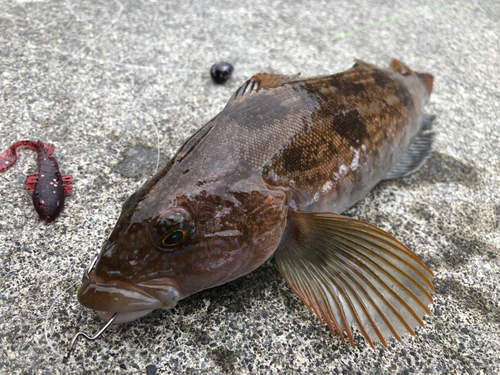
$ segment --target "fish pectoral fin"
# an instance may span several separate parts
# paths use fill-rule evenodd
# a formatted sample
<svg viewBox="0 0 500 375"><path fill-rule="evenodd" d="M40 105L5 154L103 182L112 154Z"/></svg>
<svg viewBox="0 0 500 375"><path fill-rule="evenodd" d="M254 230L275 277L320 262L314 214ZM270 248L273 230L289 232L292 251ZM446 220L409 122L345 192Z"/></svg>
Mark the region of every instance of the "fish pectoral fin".
<svg viewBox="0 0 500 375"><path fill-rule="evenodd" d="M291 82L295 81L300 77L300 73L293 75L288 76L286 75L280 75L265 73L258 73L252 77L247 81L239 88L236 91L232 96L229 101L229 103L238 98L240 98L262 90L266 90L278 87Z"/></svg>
<svg viewBox="0 0 500 375"><path fill-rule="evenodd" d="M416 135L407 151L383 179L384 180L393 179L409 175L419 169L423 164L429 155L432 148L432 144L434 139L434 133L430 132L435 116L433 115L424 114L420 132Z"/></svg>
<svg viewBox="0 0 500 375"><path fill-rule="evenodd" d="M414 335L413 328L419 325L423 326L422 316L430 313L428 306L433 301L431 295L434 290L431 280L433 274L415 254L389 234L376 227L358 220L331 213L293 213L289 221L290 232L275 254L281 274L292 289L310 309L314 311L320 321L325 320L333 334L335 329L344 341L342 332L345 331L353 348L354 342L350 324L355 322L368 342L373 348L373 340L378 338L385 347L388 338L394 336L399 342L401 333L408 332Z"/></svg>

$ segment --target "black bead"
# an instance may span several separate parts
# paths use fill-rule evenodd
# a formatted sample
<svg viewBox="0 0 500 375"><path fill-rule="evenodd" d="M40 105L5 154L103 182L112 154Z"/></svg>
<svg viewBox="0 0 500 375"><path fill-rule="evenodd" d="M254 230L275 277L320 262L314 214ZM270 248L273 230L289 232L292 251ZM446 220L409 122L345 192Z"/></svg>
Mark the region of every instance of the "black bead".
<svg viewBox="0 0 500 375"><path fill-rule="evenodd" d="M211 76L215 83L220 84L222 84L229 79L233 71L233 66L225 62L220 62L215 64L214 64L211 69Z"/></svg>

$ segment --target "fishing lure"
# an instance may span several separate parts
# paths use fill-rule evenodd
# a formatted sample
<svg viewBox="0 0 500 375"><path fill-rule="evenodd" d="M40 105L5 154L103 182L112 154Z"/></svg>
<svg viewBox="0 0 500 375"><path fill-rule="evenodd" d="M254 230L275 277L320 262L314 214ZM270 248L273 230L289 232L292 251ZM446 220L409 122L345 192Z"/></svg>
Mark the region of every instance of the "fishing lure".
<svg viewBox="0 0 500 375"><path fill-rule="evenodd" d="M29 147L37 152L37 163L39 173L29 174L25 180L25 190L35 190L32 198L34 207L41 219L50 222L56 219L62 210L64 205L65 197L71 195L73 181L71 175L61 175L56 159L53 156L55 146L51 144L44 144L41 140L35 141L22 140L15 143L4 152L0 154L0 172L4 171L12 167L16 163L17 159L16 150L20 147Z"/></svg>

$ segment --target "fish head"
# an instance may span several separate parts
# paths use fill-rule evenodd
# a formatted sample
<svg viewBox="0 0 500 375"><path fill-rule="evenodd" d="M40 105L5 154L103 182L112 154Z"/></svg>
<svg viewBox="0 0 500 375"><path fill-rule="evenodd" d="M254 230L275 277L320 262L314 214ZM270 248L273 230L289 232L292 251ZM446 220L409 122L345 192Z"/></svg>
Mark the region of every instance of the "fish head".
<svg viewBox="0 0 500 375"><path fill-rule="evenodd" d="M120 313L115 323L128 322L141 317L156 309L171 309L182 299L198 291L226 283L252 271L270 257L280 242L286 222L288 194L282 190L271 190L266 188L236 189L232 191L219 185L195 190L188 194L180 194L171 199L158 201L157 190L141 189L125 203L120 217L111 235L102 248L94 267L86 271L77 296L81 304L96 311L105 320L109 320L114 313Z"/></svg>

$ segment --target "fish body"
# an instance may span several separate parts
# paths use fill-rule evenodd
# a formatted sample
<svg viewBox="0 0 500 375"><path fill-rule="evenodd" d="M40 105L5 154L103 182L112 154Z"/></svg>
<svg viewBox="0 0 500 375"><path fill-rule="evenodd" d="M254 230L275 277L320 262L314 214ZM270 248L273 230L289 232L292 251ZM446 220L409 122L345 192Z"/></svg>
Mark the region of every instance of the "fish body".
<svg viewBox="0 0 500 375"><path fill-rule="evenodd" d="M429 311L432 274L414 254L388 234L368 224L344 217L339 214L360 199L383 178L392 178L409 173L422 162L428 152L432 138L426 134L431 121L422 112L432 90L432 75L415 72L394 59L388 70L359 61L349 70L335 75L305 79L295 76L257 74L238 89L223 110L189 139L166 166L124 203L120 218L93 267L85 273L78 297L83 306L96 310L105 321L116 312L120 313L115 323L134 320L158 308L171 309L180 300L196 292L229 282L256 269L274 253L285 280L310 309L327 322L332 331L346 331L352 344L351 323L356 322L371 345L376 337L384 344L387 337L396 337L422 322L421 317ZM406 155L418 138L418 147Z"/></svg>
<svg viewBox="0 0 500 375"><path fill-rule="evenodd" d="M27 147L37 151L37 159L38 173L30 174L25 180L25 189L34 191L32 198L35 209L41 219L50 222L56 219L62 210L64 205L65 197L71 195L72 185L72 175L61 175L57 162L53 155L55 147L51 144L45 144L41 141L34 141L22 140L15 143L0 155L0 172L8 169L16 163L17 159L17 155L16 150L20 147Z"/></svg>

